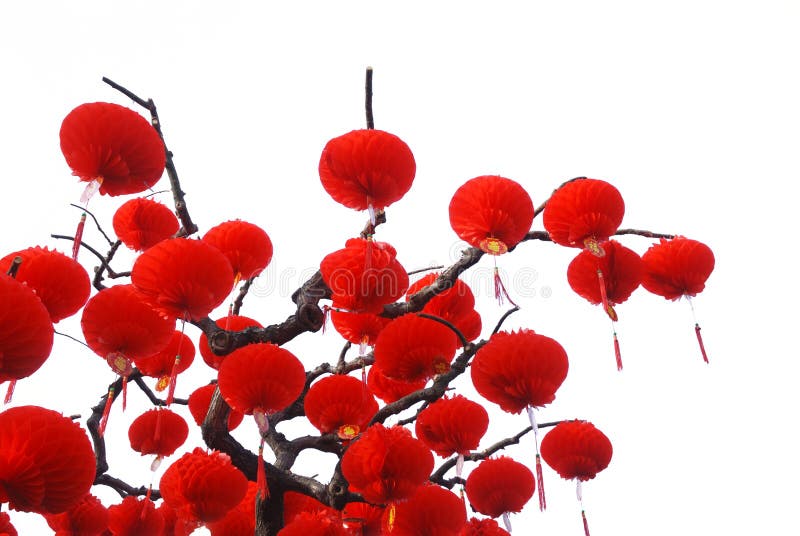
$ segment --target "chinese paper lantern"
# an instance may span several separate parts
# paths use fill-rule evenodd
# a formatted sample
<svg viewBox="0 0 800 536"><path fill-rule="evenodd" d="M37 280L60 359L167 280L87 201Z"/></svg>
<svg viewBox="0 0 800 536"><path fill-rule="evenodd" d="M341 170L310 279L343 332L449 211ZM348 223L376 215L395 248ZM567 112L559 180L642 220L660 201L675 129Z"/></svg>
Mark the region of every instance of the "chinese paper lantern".
<svg viewBox="0 0 800 536"><path fill-rule="evenodd" d="M241 331L249 327L263 327L259 322L251 318L240 315L230 315L217 319L216 322L219 327L228 331ZM227 356L219 356L213 353L210 348L208 339L205 333L201 333L198 344L200 353L205 363L213 369L218 370L221 363Z"/></svg>
<svg viewBox="0 0 800 536"><path fill-rule="evenodd" d="M346 340L352 343L360 345L360 355L366 355L366 346L372 346L374 345L378 335L384 327L390 323L391 319L383 317L370 313L355 313L333 309L330 313L333 325L337 332Z"/></svg>
<svg viewBox="0 0 800 536"><path fill-rule="evenodd" d="M476 390L486 399L497 404L506 412L517 413L526 407L536 446L536 471L538 483L540 510L545 509L546 504L538 442L538 427L533 409L553 402L556 392L566 377L569 365L566 353L557 341L528 329L514 332L499 332L493 335L485 345L478 350L471 366L471 377Z"/></svg>
<svg viewBox="0 0 800 536"><path fill-rule="evenodd" d="M0 536L18 536L18 533L14 527L11 523L10 518L8 514L4 512L0 512Z"/></svg>
<svg viewBox="0 0 800 536"><path fill-rule="evenodd" d="M488 429L489 420L488 413L481 405L468 399L461 395L455 395L451 397L446 396L432 403L418 414L415 426L416 436L432 450L441 457L448 457L454 454L458 454L457 467L457 477L461 476L465 455L478 448L479 442Z"/></svg>
<svg viewBox="0 0 800 536"><path fill-rule="evenodd" d="M372 503L381 504L399 501L409 498L419 486L426 481L433 468L433 455L423 443L413 438L408 430L399 426L388 428L377 422L371 426L356 440L349 447L342 458L342 473L349 483L350 490L363 495L364 499Z"/></svg>
<svg viewBox="0 0 800 536"><path fill-rule="evenodd" d="M38 370L49 356L52 348L54 331L50 316L42 302L35 294L32 289L0 271L0 382L13 381L29 376Z"/></svg>
<svg viewBox="0 0 800 536"><path fill-rule="evenodd" d="M246 494L236 507L226 513L222 519L206 524L212 536L252 536L255 532L255 523L256 515L255 510L257 487L254 482L248 481Z"/></svg>
<svg viewBox="0 0 800 536"><path fill-rule="evenodd" d="M509 532L501 528L494 519L485 518L480 520L472 517L464 527L459 536L510 536Z"/></svg>
<svg viewBox="0 0 800 536"><path fill-rule="evenodd" d="M198 426L201 426L208 412L214 392L216 388L216 384L208 384L197 389L188 397L188 405L190 412ZM231 410L227 420L229 432L238 427L244 417L243 413L235 410Z"/></svg>
<svg viewBox="0 0 800 536"><path fill-rule="evenodd" d="M464 505L459 497L445 488L431 484L419 486L413 495L406 501L398 503L394 512L390 510L384 514L384 526L386 533L395 536L458 536L466 521Z"/></svg>
<svg viewBox="0 0 800 536"><path fill-rule="evenodd" d="M284 524L288 524L302 513L313 513L322 512L326 515L338 517L339 515L338 511L326 505L314 498L298 492L290 491L286 491L283 496L284 505L283 514Z"/></svg>
<svg viewBox="0 0 800 536"><path fill-rule="evenodd" d="M101 536L108 526L108 509L94 496L87 493L80 501L65 512L58 514L48 514L44 516L50 528L54 530L57 535ZM2 534L2 529L0 524L0 534Z"/></svg>
<svg viewBox="0 0 800 536"><path fill-rule="evenodd" d="M167 405L171 404L173 400L177 375L185 371L192 364L195 353L195 348L190 338L180 331L173 331L170 341L163 349L147 357L139 357L134 360L136 366L145 376L159 378L155 390L162 391L168 387Z"/></svg>
<svg viewBox="0 0 800 536"><path fill-rule="evenodd" d="M163 457L171 456L186 440L188 436L188 427L184 419L180 416L166 408L154 408L143 413L132 422L129 428L128 435L131 447L135 451L143 455L155 454L156 458L151 468L155 470Z"/></svg>
<svg viewBox="0 0 800 536"><path fill-rule="evenodd" d="M336 432L341 439L352 439L360 433L378 410L378 405L364 383L353 377L344 375L334 375L323 378L311 385L304 398L304 407L306 416L311 424L323 434Z"/></svg>
<svg viewBox="0 0 800 536"><path fill-rule="evenodd" d="M120 504L109 506L108 511L108 528L113 536L137 536L162 534L164 527L164 520L162 514L148 497L141 498L130 495L122 500Z"/></svg>
<svg viewBox="0 0 800 536"><path fill-rule="evenodd" d="M135 198L124 203L118 208L113 217L112 224L117 237L129 248L136 251L143 251L176 234L180 226L175 214L166 206L149 198Z"/></svg>
<svg viewBox="0 0 800 536"><path fill-rule="evenodd" d="M20 256L22 261L15 275L16 280L25 284L34 291L46 308L53 323L73 315L85 304L89 297L91 289L89 278L84 268L78 263L60 252L37 246L12 253L0 259L0 272L6 273L15 257Z"/></svg>
<svg viewBox="0 0 800 536"><path fill-rule="evenodd" d="M509 516L509 512L519 512L533 495L536 486L534 476L526 466L508 457L501 457L484 459L470 474L467 478L465 486L468 499L473 509L483 514L495 518L502 515L507 531L511 532Z"/></svg>
<svg viewBox="0 0 800 536"><path fill-rule="evenodd" d="M542 441L541 448L542 455L548 465L556 471L563 478L576 480L578 498L581 503L581 514L586 536L589 536L588 525L582 503L582 496L581 483L594 478L596 474L608 466L612 458L613 450L611 443L607 437L590 422L580 420L562 421L546 434Z"/></svg>
<svg viewBox="0 0 800 536"><path fill-rule="evenodd" d="M468 340L472 341L480 335L482 325L480 316L474 308L475 298L469 286L460 279L456 279L453 286L430 299L424 306L421 312L437 316L453 324L464 336ZM417 292L434 283L440 275L436 272L428 274L409 286L406 296L407 301Z"/></svg>
<svg viewBox="0 0 800 536"><path fill-rule="evenodd" d="M674 300L685 296L695 314L691 298L704 289L706 281L714 269L715 259L713 253L709 247L698 241L679 236L671 240L662 240L649 248L642 258L644 270L642 284L649 292L662 296L669 300ZM704 361L708 364L708 359L701 336L699 324L695 318L695 331Z"/></svg>
<svg viewBox="0 0 800 536"><path fill-rule="evenodd" d="M534 209L530 196L520 184L504 177L488 175L474 178L463 184L455 193L450 202L449 209L450 225L459 237L471 245L493 256L501 255L518 244L530 230L534 215ZM501 281L495 260L494 278L496 298L500 301L504 295L513 304Z"/></svg>
<svg viewBox="0 0 800 536"><path fill-rule="evenodd" d="M230 458L226 454L216 451L206 452L202 449L198 448L185 454L168 467L161 479L159 487L164 500L183 518L203 523L219 520L243 499L247 490L247 479L241 471L232 465Z"/></svg>
<svg viewBox="0 0 800 536"><path fill-rule="evenodd" d="M396 250L389 244L362 238L348 239L344 248L327 255L320 263L320 271L324 281L331 291L333 300L337 307L358 313L380 313L385 305L398 300L408 288L408 276L404 268L396 259Z"/></svg>
<svg viewBox="0 0 800 536"><path fill-rule="evenodd" d="M233 273L229 261L219 250L201 241L184 238L175 238L162 241L142 253L137 259L132 269L131 278L133 285L149 299L155 309L167 316L189 320L202 319L223 302L232 289L233 283Z"/></svg>
<svg viewBox="0 0 800 536"><path fill-rule="evenodd" d="M57 514L67 510L80 501L89 490L94 480L96 470L93 450L88 437L82 428L71 420L54 411L36 406L18 406L0 413L0 454L0 504L8 502L11 509L29 512Z"/></svg>
<svg viewBox="0 0 800 536"><path fill-rule="evenodd" d="M183 519L179 517L177 512L164 501L161 501L161 504L156 508L156 512L162 516L164 524L162 536L188 536L197 530L198 525L196 521ZM147 536L143 532L142 536Z"/></svg>
<svg viewBox="0 0 800 536"><path fill-rule="evenodd" d="M622 221L624 213L624 202L618 190L612 185L602 180L586 178L580 178L566 183L554 192L546 204L543 215L543 225L555 243L570 247L587 248L602 257L603 251L598 245L614 234Z"/></svg>
<svg viewBox="0 0 800 536"><path fill-rule="evenodd" d="M343 525L341 519L338 515L334 516L324 512L301 512L294 519L278 532L278 536L348 536L352 533L347 530Z"/></svg>
<svg viewBox="0 0 800 536"><path fill-rule="evenodd" d="M386 376L408 382L426 380L448 371L456 350L457 340L450 328L438 322L412 314L408 314L394 320L382 330L376 342L374 350L375 363Z"/></svg>
<svg viewBox="0 0 800 536"><path fill-rule="evenodd" d="M272 258L273 250L272 242L266 232L254 224L239 220L232 220L220 224L212 228L203 236L202 241L215 247L225 255L233 267L234 286L242 279L247 280L260 274L267 266Z"/></svg>
<svg viewBox="0 0 800 536"><path fill-rule="evenodd" d="M352 502L345 505L342 511L342 518L344 526L353 531L361 536L382 536L382 519L384 511L383 507L362 502Z"/></svg>
<svg viewBox="0 0 800 536"><path fill-rule="evenodd" d="M575 257L568 267L567 276L571 288L579 295L594 304L601 304L611 320L615 352L618 370L622 369L621 355L616 330L613 323L618 319L614 306L627 300L633 292L640 284L642 276L642 262L637 253L612 240L597 244L605 253L602 257L598 257L589 250L584 250Z"/></svg>
<svg viewBox="0 0 800 536"><path fill-rule="evenodd" d="M379 398L388 404L396 401L403 397L424 387L428 380L424 378L418 381L408 382L387 377L381 369L377 365L372 365L367 375L367 384L372 394Z"/></svg>
<svg viewBox="0 0 800 536"><path fill-rule="evenodd" d="M327 193L337 202L349 208L357 210L369 210L371 222L375 223L374 210L381 210L402 198L412 185L415 176L416 166L413 155L406 143L393 134L379 130L355 130L330 140L323 149L319 165L319 173L322 184Z"/></svg>

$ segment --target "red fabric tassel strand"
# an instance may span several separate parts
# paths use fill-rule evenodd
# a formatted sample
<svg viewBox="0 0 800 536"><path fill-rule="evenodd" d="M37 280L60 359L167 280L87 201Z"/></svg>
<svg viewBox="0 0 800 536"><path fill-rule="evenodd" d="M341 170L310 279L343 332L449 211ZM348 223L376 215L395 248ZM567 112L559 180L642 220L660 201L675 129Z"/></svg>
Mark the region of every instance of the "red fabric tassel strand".
<svg viewBox="0 0 800 536"><path fill-rule="evenodd" d="M695 331L698 342L702 355L704 362L708 364L709 362L706 352L701 334L701 329L699 324L695 323Z"/></svg>
<svg viewBox="0 0 800 536"><path fill-rule="evenodd" d="M540 511L544 511L546 508L546 500L543 481L543 473L542 469L541 458L537 452L536 459L536 469L537 487L539 503Z"/></svg>
<svg viewBox="0 0 800 536"><path fill-rule="evenodd" d="M608 315L612 321L617 321L618 317L613 307L608 300L606 287L604 277L602 271L598 268L597 273L599 284L599 286L603 308Z"/></svg>
<svg viewBox="0 0 800 536"><path fill-rule="evenodd" d="M13 395L16 383L16 379L12 379L11 381L10 379L4 400L4 404L8 404L11 402Z"/></svg>
<svg viewBox="0 0 800 536"><path fill-rule="evenodd" d="M513 306L517 307L517 304L512 300L505 287L500 276L497 266L494 266L494 285L495 297L500 305L503 305L504 301L504 297Z"/></svg>
<svg viewBox="0 0 800 536"><path fill-rule="evenodd" d="M126 409L127 397L127 385L128 377L126 374L124 377L123 375L122 392L122 407L123 413Z"/></svg>
<svg viewBox="0 0 800 536"><path fill-rule="evenodd" d="M589 528L588 526L588 522L584 510L581 510L581 513L584 530L585 536L590 536Z"/></svg>
<svg viewBox="0 0 800 536"><path fill-rule="evenodd" d="M264 439L262 438L259 445L258 454L257 483L259 497L261 501L268 499L270 495L266 477L263 456Z"/></svg>
<svg viewBox="0 0 800 536"><path fill-rule="evenodd" d="M98 433L101 438L104 434L104 432L106 427L114 397L115 390L113 386L109 388L106 401L104 408L98 427Z"/></svg>
<svg viewBox="0 0 800 536"><path fill-rule="evenodd" d="M616 331L614 329L613 336L613 340L617 369L620 372L623 368L621 357L620 345L618 339Z"/></svg>
<svg viewBox="0 0 800 536"><path fill-rule="evenodd" d="M72 259L77 261L77 259L81 243L85 225L87 215L84 211L81 216L79 223L77 227L73 241L72 255Z"/></svg>

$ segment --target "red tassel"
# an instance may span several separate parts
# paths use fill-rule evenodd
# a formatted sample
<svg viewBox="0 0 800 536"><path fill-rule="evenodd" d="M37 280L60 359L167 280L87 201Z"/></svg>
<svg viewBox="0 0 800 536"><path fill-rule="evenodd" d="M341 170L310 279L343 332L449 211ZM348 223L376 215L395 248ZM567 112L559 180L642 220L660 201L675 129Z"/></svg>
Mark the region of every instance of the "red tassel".
<svg viewBox="0 0 800 536"><path fill-rule="evenodd" d="M500 277L498 268L495 265L494 272L494 283L495 297L502 306L504 297L513 306L517 307L517 305L510 297Z"/></svg>
<svg viewBox="0 0 800 536"><path fill-rule="evenodd" d="M696 322L695 327L695 331L696 335L702 355L704 362L708 364L709 362L704 345L701 334L701 330L700 326Z"/></svg>
<svg viewBox="0 0 800 536"><path fill-rule="evenodd" d="M114 390L113 386L109 388L106 401L104 408L98 427L98 432L100 437L104 436L104 432L106 427L114 397Z"/></svg>
<svg viewBox="0 0 800 536"><path fill-rule="evenodd" d="M581 513L585 536L590 536L590 534L587 520L584 509L583 511L582 509Z"/></svg>
<svg viewBox="0 0 800 536"><path fill-rule="evenodd" d="M599 286L601 297L602 304L605 311L612 321L617 321L618 317L613 307L608 300L607 295L606 287L602 271L598 268L597 273L599 282Z"/></svg>
<svg viewBox="0 0 800 536"><path fill-rule="evenodd" d="M126 408L127 398L127 384L128 376L123 376L122 391L122 408L123 412L124 412Z"/></svg>
<svg viewBox="0 0 800 536"><path fill-rule="evenodd" d="M80 247L85 224L86 220L86 213L84 212L81 216L79 223L77 227L73 241L72 258L73 260L77 260L78 254Z"/></svg>
<svg viewBox="0 0 800 536"><path fill-rule="evenodd" d="M614 347L616 360L617 370L620 371L624 368L622 364L620 347L616 332L614 332L613 337Z"/></svg>
<svg viewBox="0 0 800 536"><path fill-rule="evenodd" d="M263 456L263 451L264 441L262 437L259 447L258 456L257 481L258 493L262 501L268 499L270 495L266 477Z"/></svg>
<svg viewBox="0 0 800 536"><path fill-rule="evenodd" d="M323 305L322 309L323 313L322 333L325 334L326 330L326 327L330 318L331 307L327 305Z"/></svg>
<svg viewBox="0 0 800 536"><path fill-rule="evenodd" d="M536 473L538 493L540 511L544 511L546 508L546 502L544 486L543 481L543 473L542 469L541 458L538 453L536 456Z"/></svg>
<svg viewBox="0 0 800 536"><path fill-rule="evenodd" d="M180 359L180 355L176 355L168 382L168 392L166 400L166 405L170 406L174 400L174 396L177 377L177 373L181 358Z"/></svg>
<svg viewBox="0 0 800 536"><path fill-rule="evenodd" d="M13 379L9 381L9 383L8 388L4 399L4 403L7 404L11 402L15 388L16 383L16 379Z"/></svg>

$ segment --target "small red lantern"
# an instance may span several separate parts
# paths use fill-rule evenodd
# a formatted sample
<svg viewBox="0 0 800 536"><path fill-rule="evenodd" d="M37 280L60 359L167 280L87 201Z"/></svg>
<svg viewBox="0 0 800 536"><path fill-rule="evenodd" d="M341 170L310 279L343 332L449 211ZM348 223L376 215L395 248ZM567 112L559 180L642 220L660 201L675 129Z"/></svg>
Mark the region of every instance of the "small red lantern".
<svg viewBox="0 0 800 536"><path fill-rule="evenodd" d="M360 536L382 536L382 519L384 511L383 507L361 502L352 502L345 505L342 511L342 518L345 526Z"/></svg>
<svg viewBox="0 0 800 536"><path fill-rule="evenodd" d="M376 342L374 350L375 363L387 377L409 382L425 380L448 371L456 350L457 339L450 328L441 323L413 314L408 314L394 320L382 330Z"/></svg>
<svg viewBox="0 0 800 536"><path fill-rule="evenodd" d="M149 299L155 309L167 316L189 320L202 319L223 302L233 288L233 272L229 261L219 250L201 241L184 238L175 238L162 241L141 254L133 265L131 279L134 286Z"/></svg>
<svg viewBox="0 0 800 536"><path fill-rule="evenodd" d="M598 256L602 256L603 251L597 244L606 240L615 233L622 221L625 208L623 198L613 185L601 180L584 177L567 182L554 192L546 204L543 216L543 224L554 243L570 247L588 248Z"/></svg>
<svg viewBox="0 0 800 536"><path fill-rule="evenodd" d="M150 497L139 498L130 494L122 500L120 504L109 506L108 511L108 528L113 536L133 536L162 534L165 523L161 510L156 508Z"/></svg>
<svg viewBox="0 0 800 536"><path fill-rule="evenodd" d="M428 379L424 378L418 381L408 382L387 377L381 369L377 365L372 365L367 375L367 384L371 392L386 403L394 402L405 396L422 388L426 385Z"/></svg>
<svg viewBox="0 0 800 536"><path fill-rule="evenodd" d="M197 425L201 426L208 412L214 392L216 388L216 384L208 384L197 389L188 397L188 407ZM228 430L230 431L238 427L244 417L243 413L235 410L231 410L228 417Z"/></svg>
<svg viewBox="0 0 800 536"><path fill-rule="evenodd" d="M330 140L324 148L320 159L319 168L320 179L325 190L335 201L349 208L360 210L369 209L371 222L375 224L374 211L381 210L402 198L412 185L415 176L416 166L413 155L407 144L395 135L380 130L355 130Z"/></svg>
<svg viewBox="0 0 800 536"><path fill-rule="evenodd" d="M118 208L113 217L112 224L115 232L119 239L129 248L136 251L143 251L176 234L180 226L175 214L166 206L149 198L135 198L124 203Z"/></svg>
<svg viewBox="0 0 800 536"><path fill-rule="evenodd" d="M386 533L395 536L458 536L466 522L465 509L462 500L452 492L442 487L431 484L419 486L413 495L406 501L398 503L394 511L385 511L383 523Z"/></svg>
<svg viewBox="0 0 800 536"><path fill-rule="evenodd" d="M363 382L353 377L344 375L334 375L323 378L311 385L304 398L304 409L309 422L323 434L336 432L340 439L350 440L357 436L366 426L378 410L378 404Z"/></svg>
<svg viewBox="0 0 800 536"><path fill-rule="evenodd" d="M342 473L349 483L350 490L362 494L367 501L377 504L400 501L409 498L418 487L426 481L433 468L433 454L422 442L413 438L408 430L399 426L388 428L379 423L371 426L346 450L341 463Z"/></svg>
<svg viewBox="0 0 800 536"><path fill-rule="evenodd" d="M468 475L465 486L468 499L474 510L493 518L503 516L507 531L511 531L509 516L509 512L519 512L531 498L535 490L536 485L534 477L530 470L524 465L508 457L486 458Z"/></svg>
<svg viewBox="0 0 800 536"><path fill-rule="evenodd" d="M234 287L242 279L247 280L260 274L267 266L271 260L273 253L273 244L265 231L254 224L239 220L232 220L220 224L212 228L203 236L202 241L215 247L225 255L233 267Z"/></svg>
<svg viewBox="0 0 800 536"><path fill-rule="evenodd" d="M219 520L231 509L238 505L244 497L247 490L247 479L241 471L232 465L230 458L226 454L215 451L208 453L197 447L191 452L185 454L173 463L162 476L159 487L165 501L183 518L201 523L205 523Z"/></svg>
<svg viewBox="0 0 800 536"><path fill-rule="evenodd" d="M21 257L22 261L14 278L30 287L46 307L53 323L73 315L84 306L89 297L91 289L89 278L84 268L78 263L60 252L37 246L12 253L0 259L0 272L6 273L11 265L15 257Z"/></svg>
<svg viewBox="0 0 800 536"><path fill-rule="evenodd" d="M510 536L509 532L501 528L494 519L485 518L480 520L472 517L462 530L459 536Z"/></svg>
<svg viewBox="0 0 800 536"><path fill-rule="evenodd" d="M147 357L139 357L134 360L135 365L145 376L159 378L155 390L160 391L169 388L166 402L169 406L173 400L177 375L187 370L193 361L195 353L194 345L189 337L180 331L174 331L168 344L160 351Z"/></svg>
<svg viewBox="0 0 800 536"><path fill-rule="evenodd" d="M474 309L475 299L470 287L460 279L456 279L453 286L430 299L424 306L421 312L439 317L450 322L462 333L467 340L471 341L479 337L482 326L481 318L478 312ZM410 299L412 295L435 282L440 274L430 273L409 286L406 296L406 301Z"/></svg>
<svg viewBox="0 0 800 536"><path fill-rule="evenodd" d="M230 315L220 318L216 322L220 328L229 331L240 331L250 327L263 327L259 322L249 317L238 315ZM210 348L208 339L205 333L201 333L198 344L199 350L202 357L206 364L213 369L218 370L220 365L226 356L219 356L213 353Z"/></svg>
<svg viewBox="0 0 800 536"><path fill-rule="evenodd" d="M590 422L580 420L562 421L546 434L542 441L541 448L542 455L548 465L556 471L563 478L576 480L578 498L581 503L581 513L586 536L589 536L588 525L582 503L582 494L581 483L594 478L596 474L608 466L612 458L613 450L611 443L607 437Z"/></svg>
<svg viewBox="0 0 800 536"><path fill-rule="evenodd" d="M370 313L355 313L333 309L330 313L333 325L337 332L346 340L352 343L362 345L361 351L361 355L366 354L366 345L373 346L377 338L382 329L391 322L391 319L383 317Z"/></svg>
<svg viewBox="0 0 800 536"><path fill-rule="evenodd" d="M62 514L48 514L44 516L50 528L54 530L57 535L70 535L74 534L84 536L101 536L108 526L108 510L96 497L88 493L78 503ZM4 533L0 522L0 536Z"/></svg>
<svg viewBox="0 0 800 536"><path fill-rule="evenodd" d="M162 458L172 455L186 440L188 436L188 427L184 419L180 416L166 408L154 408L143 413L132 422L129 428L128 435L131 447L135 451L143 455L155 454L156 458L154 465L158 464Z"/></svg>
<svg viewBox="0 0 800 536"><path fill-rule="evenodd" d="M311 535L318 536L348 536L353 534L345 528L339 515L332 515L326 512L316 511L318 512L301 512L296 517L277 533L280 536L307 536Z"/></svg>

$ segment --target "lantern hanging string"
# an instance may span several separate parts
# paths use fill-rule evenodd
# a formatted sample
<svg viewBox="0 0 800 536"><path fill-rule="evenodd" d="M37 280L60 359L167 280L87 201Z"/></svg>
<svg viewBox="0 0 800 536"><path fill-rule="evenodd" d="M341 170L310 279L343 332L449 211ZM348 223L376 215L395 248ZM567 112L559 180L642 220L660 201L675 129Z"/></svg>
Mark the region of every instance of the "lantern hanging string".
<svg viewBox="0 0 800 536"><path fill-rule="evenodd" d="M543 479L543 473L539 445L538 426L535 417L535 409L529 405L526 408L530 424L534 434L534 438L536 453L535 467L536 471L537 488L540 511L544 511L546 508L546 500Z"/></svg>

